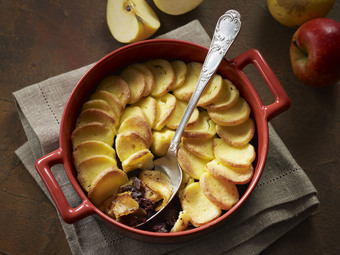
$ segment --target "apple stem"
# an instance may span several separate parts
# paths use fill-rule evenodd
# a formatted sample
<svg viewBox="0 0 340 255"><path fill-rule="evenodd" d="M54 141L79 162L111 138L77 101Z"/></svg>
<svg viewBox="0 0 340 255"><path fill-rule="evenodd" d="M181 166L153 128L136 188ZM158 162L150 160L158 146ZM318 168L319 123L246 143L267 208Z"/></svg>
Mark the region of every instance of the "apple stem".
<svg viewBox="0 0 340 255"><path fill-rule="evenodd" d="M293 44L299 51L305 55L309 56L308 55L308 54L298 46L296 41L294 38L292 42Z"/></svg>

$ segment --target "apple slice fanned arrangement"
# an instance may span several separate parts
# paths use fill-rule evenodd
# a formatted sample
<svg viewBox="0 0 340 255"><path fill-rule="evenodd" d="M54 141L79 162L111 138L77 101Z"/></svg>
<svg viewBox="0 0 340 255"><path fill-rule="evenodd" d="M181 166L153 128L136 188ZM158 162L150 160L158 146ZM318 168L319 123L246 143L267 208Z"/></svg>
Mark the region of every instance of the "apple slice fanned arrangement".
<svg viewBox="0 0 340 255"><path fill-rule="evenodd" d="M118 74L108 76L101 81L92 95L83 105L71 137L73 148L73 159L79 182L88 195L89 199L101 210L111 217L130 226L134 226L144 221L151 215L167 204L173 190L167 176L153 169L155 159L166 154L173 136L194 90L203 64L196 62L186 63L179 60L152 59L141 63L135 63L126 67ZM176 209L177 219L166 223L157 221L164 227L152 227L150 231L175 232L204 225L212 221L234 206L240 198L238 185L244 185L251 180L254 170L252 164L256 156L255 149L251 144L255 131L255 124L250 116L251 110L248 104L231 81L215 74L203 93L186 126L178 152L178 161L183 171L183 181L176 198L179 205Z"/></svg>

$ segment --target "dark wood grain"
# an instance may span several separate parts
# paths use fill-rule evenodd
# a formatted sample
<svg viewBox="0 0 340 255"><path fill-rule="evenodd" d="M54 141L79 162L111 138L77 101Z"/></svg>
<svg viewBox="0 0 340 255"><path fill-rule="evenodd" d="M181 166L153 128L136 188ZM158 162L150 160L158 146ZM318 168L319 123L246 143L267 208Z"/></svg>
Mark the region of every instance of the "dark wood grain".
<svg viewBox="0 0 340 255"><path fill-rule="evenodd" d="M13 99L12 92L48 78L94 62L122 45L113 39L106 25L106 1L72 0L0 0L0 129L0 161L1 165L0 178L0 254L71 254L69 247L54 208L13 152L26 141ZM337 232L340 228L340 188L338 175L340 163L340 89L339 85L323 89L315 89L304 86L296 79L291 70L288 45L295 30L282 26L271 17L267 9L265 1L245 1L206 0L201 6L189 13L176 17L164 14L157 10L152 1L148 1L156 11L162 24L155 36L162 34L185 24L194 19L198 19L211 37L218 17L229 9L236 9L242 14L243 27L236 42L227 56L231 58L251 48L259 49L278 77L291 99L292 105L289 110L272 120L272 124L294 157L308 175L318 191L321 204L317 212L266 249L263 254L340 254L340 245ZM255 68L247 67L245 71L255 86L265 104L271 103L273 97ZM336 2L328 17L340 21L340 1Z"/></svg>

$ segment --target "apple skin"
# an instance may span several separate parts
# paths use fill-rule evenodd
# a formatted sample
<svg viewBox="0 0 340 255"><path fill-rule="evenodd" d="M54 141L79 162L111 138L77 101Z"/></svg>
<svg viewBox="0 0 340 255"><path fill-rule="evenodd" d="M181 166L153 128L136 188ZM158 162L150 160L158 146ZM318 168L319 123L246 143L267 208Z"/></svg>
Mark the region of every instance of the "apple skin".
<svg viewBox="0 0 340 255"><path fill-rule="evenodd" d="M297 28L309 20L317 18L325 17L332 8L336 0L267 0L268 9L272 16L280 23L288 27Z"/></svg>
<svg viewBox="0 0 340 255"><path fill-rule="evenodd" d="M293 71L297 78L305 84L314 87L325 87L333 85L340 80L340 22L332 19L324 18L318 18L309 21L302 25L294 34L290 43L290 58Z"/></svg>

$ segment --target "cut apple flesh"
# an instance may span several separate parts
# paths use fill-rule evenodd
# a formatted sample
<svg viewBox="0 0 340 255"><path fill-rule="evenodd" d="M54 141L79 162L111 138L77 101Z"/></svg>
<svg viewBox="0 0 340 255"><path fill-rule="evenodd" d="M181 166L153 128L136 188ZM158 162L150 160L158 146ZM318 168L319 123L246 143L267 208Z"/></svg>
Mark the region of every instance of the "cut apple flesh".
<svg viewBox="0 0 340 255"><path fill-rule="evenodd" d="M149 5L143 0L108 0L107 5L107 22L110 30L114 38L120 42L124 43L128 43L137 41L145 39L149 37L156 32L160 25L159 19Z"/></svg>
<svg viewBox="0 0 340 255"><path fill-rule="evenodd" d="M180 15L188 12L194 9L204 1L202 0L154 0L155 5L162 11L168 14L173 15Z"/></svg>

